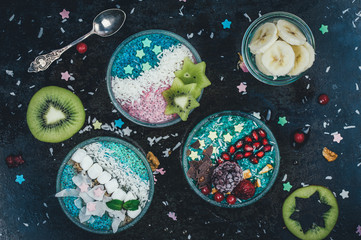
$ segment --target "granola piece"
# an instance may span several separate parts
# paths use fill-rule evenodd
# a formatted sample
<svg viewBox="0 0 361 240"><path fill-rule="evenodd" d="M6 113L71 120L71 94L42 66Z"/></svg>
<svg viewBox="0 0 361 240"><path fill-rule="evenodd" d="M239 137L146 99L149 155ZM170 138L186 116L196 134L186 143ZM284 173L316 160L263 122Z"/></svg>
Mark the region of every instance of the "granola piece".
<svg viewBox="0 0 361 240"><path fill-rule="evenodd" d="M323 157L329 162L333 162L331 161L337 160L335 159L339 156L337 154L328 149L329 148L324 147L322 153Z"/></svg>
<svg viewBox="0 0 361 240"><path fill-rule="evenodd" d="M159 160L158 159L152 152L148 152L146 156L147 159L150 165L152 171L155 171L157 169L160 164Z"/></svg>

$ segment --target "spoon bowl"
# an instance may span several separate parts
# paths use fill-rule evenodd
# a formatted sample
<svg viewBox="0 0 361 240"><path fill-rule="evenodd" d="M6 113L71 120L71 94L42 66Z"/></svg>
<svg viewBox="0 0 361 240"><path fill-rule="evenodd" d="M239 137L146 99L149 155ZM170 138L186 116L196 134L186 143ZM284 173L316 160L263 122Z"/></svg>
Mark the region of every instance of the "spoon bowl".
<svg viewBox="0 0 361 240"><path fill-rule="evenodd" d="M96 35L103 37L107 37L112 35L116 33L123 25L126 19L126 15L124 11L120 9L109 9L100 13L94 18L93 23L93 30Z"/></svg>

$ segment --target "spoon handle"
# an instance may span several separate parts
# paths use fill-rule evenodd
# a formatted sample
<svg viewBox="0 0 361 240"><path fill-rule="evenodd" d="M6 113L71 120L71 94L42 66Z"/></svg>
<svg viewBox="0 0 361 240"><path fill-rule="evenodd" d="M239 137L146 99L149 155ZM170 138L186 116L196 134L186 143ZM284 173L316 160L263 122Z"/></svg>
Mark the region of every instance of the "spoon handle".
<svg viewBox="0 0 361 240"><path fill-rule="evenodd" d="M32 61L28 70L29 73L34 72L38 72L46 70L51 64L61 56L61 54L73 46L82 41L94 33L94 31L93 30L88 33L77 39L66 46L60 49L55 50L49 53L37 56L33 62Z"/></svg>

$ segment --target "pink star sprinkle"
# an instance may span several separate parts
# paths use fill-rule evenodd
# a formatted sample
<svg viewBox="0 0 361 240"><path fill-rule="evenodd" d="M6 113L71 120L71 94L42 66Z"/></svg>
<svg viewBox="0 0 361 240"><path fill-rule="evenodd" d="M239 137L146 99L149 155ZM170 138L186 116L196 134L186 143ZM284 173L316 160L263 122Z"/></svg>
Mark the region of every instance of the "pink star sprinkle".
<svg viewBox="0 0 361 240"><path fill-rule="evenodd" d="M94 194L97 198L98 197L102 196L105 191L101 190L101 189L99 186L98 188L94 190Z"/></svg>
<svg viewBox="0 0 361 240"><path fill-rule="evenodd" d="M337 133L333 135L334 139L332 140L335 142L340 143L340 142L343 138L340 133L337 132Z"/></svg>
<svg viewBox="0 0 361 240"><path fill-rule="evenodd" d="M62 17L62 19L69 18L69 14L70 12L65 10L64 8L63 11L59 13Z"/></svg>
<svg viewBox="0 0 361 240"><path fill-rule="evenodd" d="M357 227L356 233L360 236L361 236L361 227L359 224Z"/></svg>
<svg viewBox="0 0 361 240"><path fill-rule="evenodd" d="M93 202L88 202L87 205L87 210L90 212L92 212L96 210L96 204Z"/></svg>
<svg viewBox="0 0 361 240"><path fill-rule="evenodd" d="M61 79L66 80L64 81L68 81L71 76L68 71L64 72L61 72Z"/></svg>
<svg viewBox="0 0 361 240"><path fill-rule="evenodd" d="M245 82L241 82L243 83L239 83L241 84L236 87L238 88L240 93L244 93L242 92L247 93L246 91L247 85Z"/></svg>
<svg viewBox="0 0 361 240"><path fill-rule="evenodd" d="M156 171L160 173L162 175L163 175L167 172L163 169L165 168L159 168L161 169L156 169Z"/></svg>
<svg viewBox="0 0 361 240"><path fill-rule="evenodd" d="M167 216L171 218L175 221L177 221L177 218L174 212L170 212L166 215L169 215Z"/></svg>
<svg viewBox="0 0 361 240"><path fill-rule="evenodd" d="M82 183L79 187L82 193L83 192L87 192L88 190L88 185L86 183Z"/></svg>

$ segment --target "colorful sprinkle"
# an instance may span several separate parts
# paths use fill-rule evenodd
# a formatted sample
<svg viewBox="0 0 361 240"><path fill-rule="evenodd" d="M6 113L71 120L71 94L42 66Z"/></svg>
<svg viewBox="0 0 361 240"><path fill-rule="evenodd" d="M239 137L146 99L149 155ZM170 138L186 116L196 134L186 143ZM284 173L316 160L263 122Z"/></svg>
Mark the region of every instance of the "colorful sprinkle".
<svg viewBox="0 0 361 240"><path fill-rule="evenodd" d="M119 118L118 120L115 120L115 125L116 127L121 128L123 126L124 122L123 123L122 119Z"/></svg>
<svg viewBox="0 0 361 240"><path fill-rule="evenodd" d="M283 183L283 189L284 191L288 191L289 192L291 190L292 186L290 183L291 182L286 182L288 183Z"/></svg>
<svg viewBox="0 0 361 240"><path fill-rule="evenodd" d="M143 52L143 49L135 51L137 52L136 54L136 58L137 56L140 60L141 59L145 56L144 50Z"/></svg>
<svg viewBox="0 0 361 240"><path fill-rule="evenodd" d="M283 117L279 117L278 125L279 123L282 127L283 126L287 123L288 123L288 122L285 116Z"/></svg>
<svg viewBox="0 0 361 240"><path fill-rule="evenodd" d="M69 18L69 14L70 12L64 9L63 8L62 12L58 13L62 16L62 19Z"/></svg>
<svg viewBox="0 0 361 240"><path fill-rule="evenodd" d="M356 233L360 236L361 236L361 227L359 224L357 227Z"/></svg>
<svg viewBox="0 0 361 240"><path fill-rule="evenodd" d="M228 29L226 28L230 29L230 26L232 22L227 19L226 19L222 22L223 28L224 29Z"/></svg>
<svg viewBox="0 0 361 240"><path fill-rule="evenodd" d="M143 45L143 47L150 47L150 45L152 41L147 38L142 41Z"/></svg>
<svg viewBox="0 0 361 240"><path fill-rule="evenodd" d="M349 198L348 193L349 195L349 191L345 191L343 188L342 191L339 195L344 199L347 198Z"/></svg>
<svg viewBox="0 0 361 240"><path fill-rule="evenodd" d="M20 184L23 184L21 183L25 181L25 180L23 176L24 175L16 175L16 180L14 181Z"/></svg>
<svg viewBox="0 0 361 240"><path fill-rule="evenodd" d="M246 82L241 82L243 83L239 83L241 84L237 86L237 87L239 91L239 93L248 93L246 92L247 84Z"/></svg>
<svg viewBox="0 0 361 240"><path fill-rule="evenodd" d="M214 131L210 131L208 137L209 138L213 141L217 138L217 133Z"/></svg>
<svg viewBox="0 0 361 240"><path fill-rule="evenodd" d="M166 172L167 171L163 169L165 168L159 168L161 169L156 169L156 172L158 172L162 175L164 175Z"/></svg>
<svg viewBox="0 0 361 240"><path fill-rule="evenodd" d="M334 137L333 141L339 143L340 143L340 142L343 138L340 133L336 132L337 133L333 134L333 139Z"/></svg>
<svg viewBox="0 0 361 240"><path fill-rule="evenodd" d="M328 32L328 25L324 25L322 24L319 30L323 33L321 34L324 34Z"/></svg>
<svg viewBox="0 0 361 240"><path fill-rule="evenodd" d="M101 127L102 123L97 120L93 123L94 130L95 129L101 129Z"/></svg>
<svg viewBox="0 0 361 240"><path fill-rule="evenodd" d="M175 221L177 221L177 218L174 212L170 212L167 214L168 216L169 217Z"/></svg>
<svg viewBox="0 0 361 240"><path fill-rule="evenodd" d="M68 71L64 72L61 72L61 79L66 80L64 81L68 81L71 76Z"/></svg>
<svg viewBox="0 0 361 240"><path fill-rule="evenodd" d="M128 74L132 74L132 72L134 68L129 65L127 65L124 69L125 73Z"/></svg>

